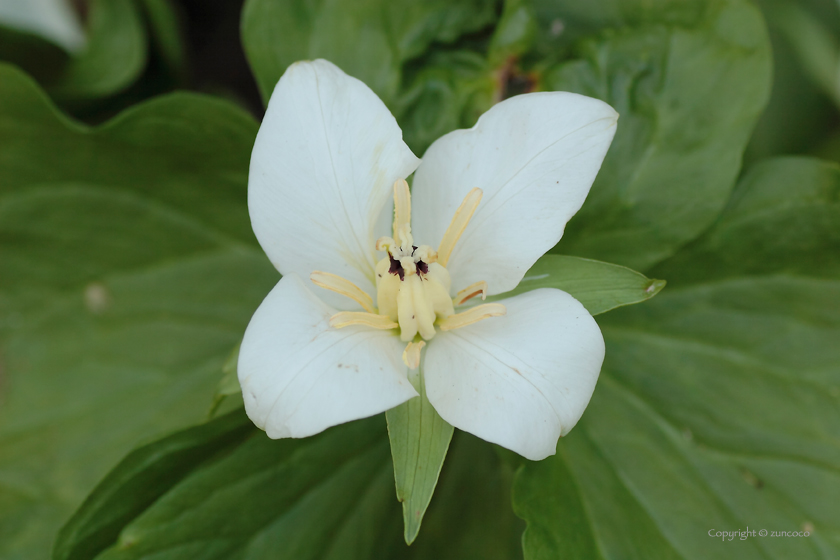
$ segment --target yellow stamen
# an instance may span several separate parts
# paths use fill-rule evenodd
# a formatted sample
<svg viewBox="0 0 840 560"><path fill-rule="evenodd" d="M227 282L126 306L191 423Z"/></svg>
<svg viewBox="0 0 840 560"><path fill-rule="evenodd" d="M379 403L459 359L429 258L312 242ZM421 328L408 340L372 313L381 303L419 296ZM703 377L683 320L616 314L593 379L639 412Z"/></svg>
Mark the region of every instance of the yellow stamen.
<svg viewBox="0 0 840 560"><path fill-rule="evenodd" d="M393 225L393 234L395 239L399 239L400 232L404 226L410 226L411 210L411 204L409 187L406 181L401 179L394 183L394 197L395 213Z"/></svg>
<svg viewBox="0 0 840 560"><path fill-rule="evenodd" d="M497 303L490 303L476 306L466 311L452 315L439 321L438 325L442 331L447 331L457 329L480 321L492 317L502 316L506 314L506 309L504 305Z"/></svg>
<svg viewBox="0 0 840 560"><path fill-rule="evenodd" d="M402 355L402 359L409 369L415 369L419 366L421 354L421 350L426 344L423 340L416 342L409 342Z"/></svg>
<svg viewBox="0 0 840 560"><path fill-rule="evenodd" d="M482 300L486 300L486 294L488 286L486 281L480 281L472 284L466 288L458 292L453 299L453 304L456 306L461 305L470 299L479 295L480 295Z"/></svg>
<svg viewBox="0 0 840 560"><path fill-rule="evenodd" d="M391 329L399 327L398 323L392 321L389 317L372 313L360 312L339 312L332 316L329 323L332 328L341 328L352 325L360 325L377 329Z"/></svg>
<svg viewBox="0 0 840 560"><path fill-rule="evenodd" d="M335 292L354 300L362 306L367 312L375 314L376 310L373 306L372 298L360 288L350 281L336 275L330 273L319 271L313 271L310 276L311 281L318 286Z"/></svg>
<svg viewBox="0 0 840 560"><path fill-rule="evenodd" d="M478 188L473 188L465 197L455 214L440 243L438 251L438 262L445 267L457 242L466 228L482 197L482 190Z"/></svg>

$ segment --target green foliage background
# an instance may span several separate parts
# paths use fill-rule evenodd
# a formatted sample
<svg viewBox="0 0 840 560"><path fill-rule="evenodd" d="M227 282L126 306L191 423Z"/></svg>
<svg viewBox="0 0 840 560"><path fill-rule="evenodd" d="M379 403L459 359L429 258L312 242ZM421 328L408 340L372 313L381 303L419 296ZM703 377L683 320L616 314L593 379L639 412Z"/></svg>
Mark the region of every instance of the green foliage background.
<svg viewBox="0 0 840 560"><path fill-rule="evenodd" d="M414 545L406 547L384 415L338 427L306 440L270 441L235 408L206 421L223 368L258 303L279 278L251 234L245 203L249 154L259 122L236 102L197 93L158 94L181 82L186 65L175 10L163 0L91 0L88 13L89 48L73 57L35 36L0 27L0 169L0 559L89 558L293 559L837 558L840 552L840 224L840 175L836 131L840 55L840 14L835 3L732 0L511 0L502 4L488 0L247 0L241 16L242 43L264 101L288 64L303 58L326 57L373 88L397 117L415 154L447 131L469 125L496 101L525 89L576 91L605 100L621 113L617 135L589 197L558 246L538 263L519 291L550 285L572 292L597 318L607 342L607 356L594 398L578 426L558 444L557 455L535 464L456 430L436 487L411 490L434 495ZM811 532L808 538L713 539L707 531L745 528Z"/></svg>

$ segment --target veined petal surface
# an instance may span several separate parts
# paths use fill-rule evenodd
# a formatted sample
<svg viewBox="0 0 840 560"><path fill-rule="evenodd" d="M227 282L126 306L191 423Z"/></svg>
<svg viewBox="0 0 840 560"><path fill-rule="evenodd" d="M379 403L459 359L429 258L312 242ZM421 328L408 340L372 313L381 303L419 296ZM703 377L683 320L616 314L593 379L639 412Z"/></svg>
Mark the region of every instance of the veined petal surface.
<svg viewBox="0 0 840 560"><path fill-rule="evenodd" d="M439 333L428 347L425 359L425 374L427 397L440 416L455 427L512 450L531 460L540 460L555 453L558 437L567 434L580 418L592 395L604 357L604 342L598 325L581 304L567 293L554 289L539 289L503 301L508 315L490 319L456 330Z"/></svg>
<svg viewBox="0 0 840 560"><path fill-rule="evenodd" d="M513 290L535 261L560 240L567 222L583 204L615 133L618 114L607 104L592 98L566 92L544 92L517 96L497 104L481 117L472 129L454 131L438 139L427 151L414 177L412 230L417 241L437 247L456 210L468 192L475 186L483 190L483 198L452 254L447 267L453 280L453 293L477 281L487 280L490 295Z"/></svg>
<svg viewBox="0 0 840 560"><path fill-rule="evenodd" d="M292 64L275 87L255 143L250 164L248 203L253 228L258 240L276 268L284 275L294 273L306 279L314 269L336 274L353 282L370 294L374 295L375 239L374 228L386 202L392 195L392 184L413 172L420 162L402 140L402 134L394 118L379 98L362 82L349 76L328 61L317 60ZM347 301L320 288L317 294L342 309L348 309Z"/></svg>
<svg viewBox="0 0 840 560"><path fill-rule="evenodd" d="M407 376L407 370L401 359L404 343L392 332L353 326L337 329L329 327L329 318L336 310L325 304L295 274L283 277L258 308L247 328L241 346L238 364L238 375L248 416L272 438L294 437L299 438L313 435L335 425L383 412L417 395Z"/></svg>

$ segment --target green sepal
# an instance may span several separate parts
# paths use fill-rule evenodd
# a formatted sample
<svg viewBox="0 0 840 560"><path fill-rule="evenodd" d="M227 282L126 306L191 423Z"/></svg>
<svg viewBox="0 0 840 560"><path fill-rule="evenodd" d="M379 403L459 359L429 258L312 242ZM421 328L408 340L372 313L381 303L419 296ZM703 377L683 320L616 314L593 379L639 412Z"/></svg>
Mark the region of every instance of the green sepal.
<svg viewBox="0 0 840 560"><path fill-rule="evenodd" d="M487 298L487 302L501 300L539 288L555 288L565 291L577 299L593 316L623 306L642 302L651 298L658 294L666 284L665 280L651 279L640 273L623 266L577 257L546 254L540 258L525 275L516 288L508 292Z"/></svg>
<svg viewBox="0 0 840 560"><path fill-rule="evenodd" d="M420 368L409 373L409 379L420 395L390 410L386 414L396 485L397 498L402 503L405 543L410 544L416 539L424 515L430 503L454 431L453 427L440 417L427 398L421 364Z"/></svg>

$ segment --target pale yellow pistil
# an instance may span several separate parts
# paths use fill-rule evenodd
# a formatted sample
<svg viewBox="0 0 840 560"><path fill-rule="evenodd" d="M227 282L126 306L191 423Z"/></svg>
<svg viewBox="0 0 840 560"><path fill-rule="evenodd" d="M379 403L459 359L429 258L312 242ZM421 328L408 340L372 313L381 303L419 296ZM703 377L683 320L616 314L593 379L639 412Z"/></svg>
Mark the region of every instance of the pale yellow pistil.
<svg viewBox="0 0 840 560"><path fill-rule="evenodd" d="M401 339L408 343L401 358L412 370L419 366L421 349L435 334L435 324L443 331L453 330L488 318L504 315L506 311L503 305L496 303L478 305L458 314L453 308L476 296L486 297L487 282L477 282L458 292L454 298L449 297L451 282L449 273L445 267L458 240L466 228L482 197L482 191L476 187L469 192L455 214L436 252L428 245L414 246L410 223L411 209L410 191L406 182L401 180L394 184L395 216L393 226L394 238L382 237L376 243L376 250L386 252L386 256L378 262L375 269L377 294L375 309L371 297L353 283L336 275L318 271L312 273L311 280L317 285L353 299L364 308L366 312L340 312L331 317L330 326L336 328L358 325L379 329L399 328Z"/></svg>

